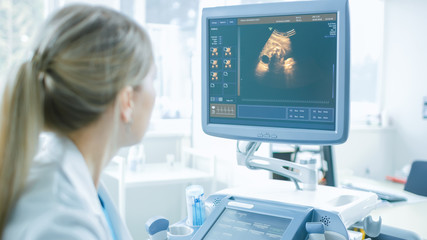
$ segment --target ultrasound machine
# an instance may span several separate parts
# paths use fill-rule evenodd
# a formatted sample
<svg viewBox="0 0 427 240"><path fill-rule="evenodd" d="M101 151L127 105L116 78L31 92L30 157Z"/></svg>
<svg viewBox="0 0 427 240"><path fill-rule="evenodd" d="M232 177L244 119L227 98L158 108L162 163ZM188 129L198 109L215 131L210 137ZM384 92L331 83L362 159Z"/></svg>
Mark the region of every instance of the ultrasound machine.
<svg viewBox="0 0 427 240"><path fill-rule="evenodd" d="M264 169L290 178L292 182L272 180L258 185L223 190L207 197L204 203L206 211L203 224L195 227L184 220L169 227L169 239L220 240L272 240L276 239L315 240L319 239L334 240L361 239L368 235L374 238L380 234L381 219L374 220L368 215L378 204L377 196L372 193L317 185L317 171L313 162L295 163L255 155L261 142L324 145L344 143L348 137L349 117L349 80L350 38L348 0L303 0L275 3L230 6L202 9L202 123L204 132L209 135L237 140L237 163L252 169ZM159 228L151 228L154 224L146 228L153 237ZM352 231L360 228L360 232Z"/></svg>

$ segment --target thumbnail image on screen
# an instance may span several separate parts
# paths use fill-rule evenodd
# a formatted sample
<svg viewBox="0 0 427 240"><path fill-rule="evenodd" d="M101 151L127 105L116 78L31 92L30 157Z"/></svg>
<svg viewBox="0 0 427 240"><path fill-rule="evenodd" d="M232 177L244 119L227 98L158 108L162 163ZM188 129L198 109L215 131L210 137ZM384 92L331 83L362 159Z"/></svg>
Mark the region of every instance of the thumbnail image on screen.
<svg viewBox="0 0 427 240"><path fill-rule="evenodd" d="M336 14L328 14L243 18L209 19L209 123L215 123L279 127L331 130L335 130L335 110L336 102L335 91L337 51L336 24Z"/></svg>

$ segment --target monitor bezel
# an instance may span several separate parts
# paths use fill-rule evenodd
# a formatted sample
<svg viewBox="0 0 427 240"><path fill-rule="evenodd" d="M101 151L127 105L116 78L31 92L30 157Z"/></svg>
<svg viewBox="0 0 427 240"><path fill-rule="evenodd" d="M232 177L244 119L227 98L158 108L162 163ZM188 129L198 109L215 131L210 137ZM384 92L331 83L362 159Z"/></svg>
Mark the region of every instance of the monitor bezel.
<svg viewBox="0 0 427 240"><path fill-rule="evenodd" d="M231 6L211 8L204 8L202 14L202 127L204 132L209 135L225 138L240 140L268 142L281 142L299 144L337 144L345 142L348 138L349 118L349 73L350 52L349 19L348 0L311 0L307 1L289 1L278 3L256 4ZM312 14L323 14L326 13L337 13L337 70L335 119L335 130L323 130L301 129L239 125L209 123L209 110L208 106L209 82L208 78L209 70L207 61L208 53L208 19L219 18L235 18L277 16Z"/></svg>

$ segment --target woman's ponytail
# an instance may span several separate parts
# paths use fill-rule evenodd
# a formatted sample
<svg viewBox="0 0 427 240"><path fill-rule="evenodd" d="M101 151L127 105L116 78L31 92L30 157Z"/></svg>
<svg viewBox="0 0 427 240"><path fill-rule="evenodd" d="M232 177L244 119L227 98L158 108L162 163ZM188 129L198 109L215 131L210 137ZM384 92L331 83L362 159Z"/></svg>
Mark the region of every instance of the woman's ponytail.
<svg viewBox="0 0 427 240"><path fill-rule="evenodd" d="M38 137L43 125L42 101L43 75L37 70L32 62L29 61L22 64L19 69L14 80L7 83L3 93L0 122L0 239L3 234L9 215L13 207L24 187L31 162L38 148Z"/></svg>

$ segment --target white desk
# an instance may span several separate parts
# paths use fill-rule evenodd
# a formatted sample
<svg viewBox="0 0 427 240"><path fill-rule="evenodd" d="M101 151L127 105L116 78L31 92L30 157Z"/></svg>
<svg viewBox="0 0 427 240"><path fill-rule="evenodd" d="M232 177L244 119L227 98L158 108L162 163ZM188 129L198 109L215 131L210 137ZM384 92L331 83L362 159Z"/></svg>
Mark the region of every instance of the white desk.
<svg viewBox="0 0 427 240"><path fill-rule="evenodd" d="M379 181L356 177L341 177L341 183L351 183L355 186L385 192L401 195L409 200L405 202L389 203L382 204L370 214L374 217L381 216L384 225L395 227L415 232L422 238L427 240L427 197L423 197L404 191L404 185L387 181Z"/></svg>
<svg viewBox="0 0 427 240"><path fill-rule="evenodd" d="M381 216L384 224L390 226L412 231L416 233L424 239L427 239L427 200L422 202L412 203L396 204L388 206L383 207L373 211L371 215L375 217L377 216Z"/></svg>

